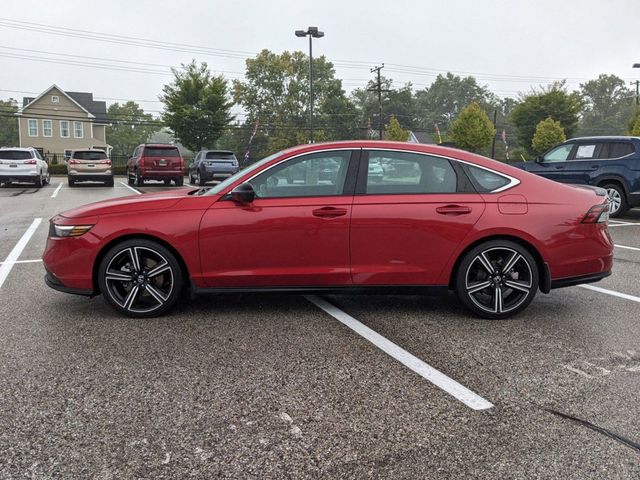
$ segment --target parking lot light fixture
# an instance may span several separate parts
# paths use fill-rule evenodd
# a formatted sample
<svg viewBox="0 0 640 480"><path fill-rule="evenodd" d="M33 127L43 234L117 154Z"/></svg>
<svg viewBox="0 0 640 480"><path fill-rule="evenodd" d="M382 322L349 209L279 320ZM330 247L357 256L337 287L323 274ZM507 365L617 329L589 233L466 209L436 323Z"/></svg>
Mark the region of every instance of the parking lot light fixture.
<svg viewBox="0 0 640 480"><path fill-rule="evenodd" d="M309 110L309 121L310 143L314 143L313 122L313 104L314 100L313 93L313 66L312 43L312 38L321 38L324 36L324 32L319 31L317 27L308 27L307 31L301 30L296 30L295 33L296 37L302 37L309 36Z"/></svg>

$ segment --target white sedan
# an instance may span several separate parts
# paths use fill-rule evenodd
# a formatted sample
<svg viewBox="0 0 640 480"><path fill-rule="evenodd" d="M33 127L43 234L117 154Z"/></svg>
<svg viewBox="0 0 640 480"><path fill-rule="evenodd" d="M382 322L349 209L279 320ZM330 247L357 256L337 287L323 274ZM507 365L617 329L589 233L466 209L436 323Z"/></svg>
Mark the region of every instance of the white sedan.
<svg viewBox="0 0 640 480"><path fill-rule="evenodd" d="M40 187L50 182L50 176L47 163L43 159L39 152L33 148L6 148L0 148L0 187L3 184L8 185L13 182L25 182L34 183L36 187Z"/></svg>

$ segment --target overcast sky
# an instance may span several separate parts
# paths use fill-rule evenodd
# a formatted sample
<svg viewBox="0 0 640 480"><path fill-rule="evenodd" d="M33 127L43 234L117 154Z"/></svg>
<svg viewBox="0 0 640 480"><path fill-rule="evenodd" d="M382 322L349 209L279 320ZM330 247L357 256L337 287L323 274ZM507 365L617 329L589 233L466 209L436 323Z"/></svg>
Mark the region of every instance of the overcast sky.
<svg viewBox="0 0 640 480"><path fill-rule="evenodd" d="M0 98L20 98L39 93L54 83L66 90L93 92L98 99L133 99L155 115L163 108L157 98L164 83L171 79L168 67L195 60L208 62L211 70L223 73L229 79L242 77L245 58L265 48L276 52L298 49L308 51L306 40L294 37L294 30L314 25L325 31L325 37L314 42L314 55L324 55L336 64L337 75L349 92L373 77L368 69L382 62L387 65L383 72L400 86L410 80L417 90L431 83L439 71L473 75L502 97L512 97L535 86L566 77L571 88L602 73L613 73L629 81L640 78L640 69L632 70L632 64L640 61L640 0L525 0L365 1L325 0L313 2L286 0L241 1L195 0L170 1L150 0L62 0L52 1L22 0L3 2L0 23ZM114 35L181 44L149 48ZM72 29L89 31L120 43L93 40ZM66 35L45 33L53 27ZM67 63L92 64L82 66Z"/></svg>

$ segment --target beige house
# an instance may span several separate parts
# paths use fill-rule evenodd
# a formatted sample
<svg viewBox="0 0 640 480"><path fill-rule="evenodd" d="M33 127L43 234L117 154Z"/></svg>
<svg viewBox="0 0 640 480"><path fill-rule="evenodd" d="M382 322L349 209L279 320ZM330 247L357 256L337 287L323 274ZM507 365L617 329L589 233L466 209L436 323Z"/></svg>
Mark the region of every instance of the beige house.
<svg viewBox="0 0 640 480"><path fill-rule="evenodd" d="M17 112L19 127L19 141L21 147L33 147L40 151L42 155L52 158L54 154L68 158L72 150L83 148L101 148L109 153L110 147L106 140L106 127L109 123L106 111L106 103L102 101L93 101L93 93L79 92L66 92L54 85L35 98L24 97L22 108Z"/></svg>

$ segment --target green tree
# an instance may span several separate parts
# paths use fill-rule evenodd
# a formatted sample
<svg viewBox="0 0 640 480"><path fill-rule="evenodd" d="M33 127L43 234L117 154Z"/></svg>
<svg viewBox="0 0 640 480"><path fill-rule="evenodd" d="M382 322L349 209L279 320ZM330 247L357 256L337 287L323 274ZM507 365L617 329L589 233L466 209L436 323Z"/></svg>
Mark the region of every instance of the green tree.
<svg viewBox="0 0 640 480"><path fill-rule="evenodd" d="M17 112L18 108L17 102L13 99L7 100L0 100L0 147L5 146L16 146L19 144L18 125L18 119L14 114Z"/></svg>
<svg viewBox="0 0 640 480"><path fill-rule="evenodd" d="M457 147L474 152L478 152L481 148L489 146L497 133L490 119L477 103L473 102L462 110L449 129L449 134Z"/></svg>
<svg viewBox="0 0 640 480"><path fill-rule="evenodd" d="M163 87L163 93L160 97L165 107L162 116L162 120L174 133L177 139L186 147L193 151L197 151L204 147L213 147L227 125L231 122L232 118L229 111L232 104L227 97L227 83L223 76L212 76L206 63L198 65L193 61L187 65L182 65L181 69L172 69L174 76L173 82Z"/></svg>
<svg viewBox="0 0 640 480"><path fill-rule="evenodd" d="M564 81L553 83L548 87L521 97L520 101L511 112L510 119L517 128L517 136L519 143L529 151L533 151L532 142L536 127L541 120L551 117L559 121L568 137L573 136L577 129L579 116L582 106L582 101L578 93L568 93Z"/></svg>
<svg viewBox="0 0 640 480"><path fill-rule="evenodd" d="M626 120L633 114L633 93L626 86L624 80L614 75L601 74L598 78L580 85L580 94L584 103L582 115L579 126L579 135L618 135L624 133Z"/></svg>
<svg viewBox="0 0 640 480"><path fill-rule="evenodd" d="M630 117L627 124L626 133L630 135L633 135L633 133L635 125L640 117L640 108L636 108L634 112Z"/></svg>
<svg viewBox="0 0 640 480"><path fill-rule="evenodd" d="M116 155L130 155L136 146L147 141L152 134L160 129L159 122L153 118L151 114L146 113L136 102L129 101L123 104L115 103L109 106L107 111L108 117L111 121L111 126L107 127L107 139L109 144L113 146L113 153Z"/></svg>
<svg viewBox="0 0 640 480"><path fill-rule="evenodd" d="M393 115L386 127L385 140L407 142L409 135L409 131L403 129L400 123Z"/></svg>
<svg viewBox="0 0 640 480"><path fill-rule="evenodd" d="M434 129L434 124L438 124L440 129L446 131L464 107L475 101L488 115L499 105L499 99L484 86L479 85L474 77L460 77L449 72L445 75L440 74L429 87L415 93L415 107L418 126L424 129L430 130Z"/></svg>
<svg viewBox="0 0 640 480"><path fill-rule="evenodd" d="M550 117L538 123L534 136L532 140L532 145L534 152L539 154L548 150L552 147L567 140L564 131L564 130L559 122L554 120Z"/></svg>
<svg viewBox="0 0 640 480"><path fill-rule="evenodd" d="M635 136L640 136L640 114L635 115L635 121L630 131L630 135Z"/></svg>
<svg viewBox="0 0 640 480"><path fill-rule="evenodd" d="M310 140L309 117L309 57L302 52L298 51L277 54L265 49L254 58L246 60L245 81L234 80L233 93L235 101L242 106L247 113L245 125L247 143L253 126L258 119L261 125L259 134L254 140L266 139L268 145L263 154L270 153ZM341 80L335 78L334 66L322 56L313 59L314 75L313 81L314 91L314 141L357 138L357 113L345 95Z"/></svg>

